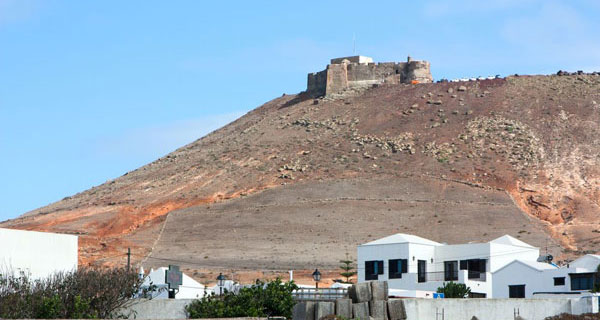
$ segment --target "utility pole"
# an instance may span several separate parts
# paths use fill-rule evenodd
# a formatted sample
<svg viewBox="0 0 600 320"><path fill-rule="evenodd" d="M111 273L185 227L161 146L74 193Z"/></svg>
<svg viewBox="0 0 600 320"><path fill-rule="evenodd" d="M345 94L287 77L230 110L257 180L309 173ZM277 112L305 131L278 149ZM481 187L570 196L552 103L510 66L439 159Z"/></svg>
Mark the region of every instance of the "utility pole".
<svg viewBox="0 0 600 320"><path fill-rule="evenodd" d="M130 269L130 264L131 252L130 248L128 248L127 255L127 271L131 270Z"/></svg>
<svg viewBox="0 0 600 320"><path fill-rule="evenodd" d="M353 34L353 55L357 54L356 53L356 37L354 32Z"/></svg>

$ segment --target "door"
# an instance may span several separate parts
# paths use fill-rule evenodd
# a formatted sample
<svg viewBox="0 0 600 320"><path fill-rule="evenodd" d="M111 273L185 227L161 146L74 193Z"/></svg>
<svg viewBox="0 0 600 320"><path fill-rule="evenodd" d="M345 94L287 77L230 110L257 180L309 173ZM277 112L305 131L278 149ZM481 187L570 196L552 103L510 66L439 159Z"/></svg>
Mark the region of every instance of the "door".
<svg viewBox="0 0 600 320"><path fill-rule="evenodd" d="M418 282L426 282L426 261L424 260L418 260Z"/></svg>

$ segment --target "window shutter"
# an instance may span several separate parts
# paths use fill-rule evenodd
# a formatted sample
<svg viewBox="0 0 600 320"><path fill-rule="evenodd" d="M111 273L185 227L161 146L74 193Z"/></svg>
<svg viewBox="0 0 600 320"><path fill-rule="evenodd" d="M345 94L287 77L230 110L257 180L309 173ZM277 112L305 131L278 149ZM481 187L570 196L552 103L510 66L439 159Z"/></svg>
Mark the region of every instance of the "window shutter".
<svg viewBox="0 0 600 320"><path fill-rule="evenodd" d="M366 261L365 264L365 273L366 275L370 275L374 274L374 263L371 261Z"/></svg>

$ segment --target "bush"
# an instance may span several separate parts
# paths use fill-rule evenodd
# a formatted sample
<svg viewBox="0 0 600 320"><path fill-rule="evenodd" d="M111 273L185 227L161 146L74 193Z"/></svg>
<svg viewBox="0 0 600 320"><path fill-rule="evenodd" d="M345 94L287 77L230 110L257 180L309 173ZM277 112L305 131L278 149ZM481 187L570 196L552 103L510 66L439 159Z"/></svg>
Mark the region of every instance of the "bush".
<svg viewBox="0 0 600 320"><path fill-rule="evenodd" d="M130 299L139 291L142 281L136 273L123 268L111 269L100 269L82 268L76 271L57 273L45 279L32 280L25 274L4 276L0 275L0 318L109 318L118 316L118 311L134 302Z"/></svg>
<svg viewBox="0 0 600 320"><path fill-rule="evenodd" d="M279 278L267 284L259 281L250 287L240 289L238 293L226 292L222 296L210 295L196 300L186 306L186 312L189 318L213 318L236 317L258 317L283 316L287 318L291 318L294 304L292 293L297 287L293 282L283 283Z"/></svg>
<svg viewBox="0 0 600 320"><path fill-rule="evenodd" d="M444 298L466 298L471 293L471 289L462 283L448 282L443 284L443 286L437 289L437 293L444 293Z"/></svg>

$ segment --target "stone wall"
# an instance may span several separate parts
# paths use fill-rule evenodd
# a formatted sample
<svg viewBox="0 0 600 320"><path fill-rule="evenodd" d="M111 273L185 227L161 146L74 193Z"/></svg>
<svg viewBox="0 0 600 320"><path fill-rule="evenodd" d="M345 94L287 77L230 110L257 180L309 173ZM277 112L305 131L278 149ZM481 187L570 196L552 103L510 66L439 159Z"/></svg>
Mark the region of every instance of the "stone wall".
<svg viewBox="0 0 600 320"><path fill-rule="evenodd" d="M375 84L388 83L394 84L403 83L410 83L413 81L420 83L427 83L433 81L430 71L430 64L426 61L420 61L410 60L404 63L388 62L381 63L363 62L358 61L372 61L372 59L365 57L334 58L325 70L315 73L308 74L307 93L314 97L325 96L330 96L334 94L339 94L347 90L355 88L366 88Z"/></svg>
<svg viewBox="0 0 600 320"><path fill-rule="evenodd" d="M389 299L387 295L388 290L386 280L359 283L349 288L349 298L325 302L300 302L295 305L293 316L293 320L320 320L324 318L333 319L333 315L347 319L402 320L439 319L463 319L514 320L515 314L519 314L522 319L533 320L540 320L563 313L573 314L598 313L598 297L587 296L576 298L528 299L425 299L421 298Z"/></svg>
<svg viewBox="0 0 600 320"><path fill-rule="evenodd" d="M321 96L325 95L327 83L327 70L321 70L323 71L308 74L308 79L307 92L311 92L315 96Z"/></svg>

